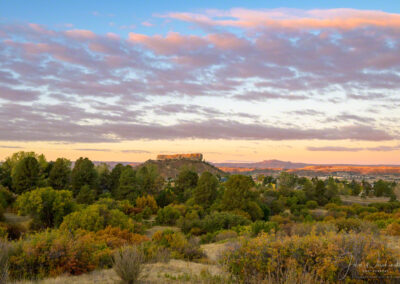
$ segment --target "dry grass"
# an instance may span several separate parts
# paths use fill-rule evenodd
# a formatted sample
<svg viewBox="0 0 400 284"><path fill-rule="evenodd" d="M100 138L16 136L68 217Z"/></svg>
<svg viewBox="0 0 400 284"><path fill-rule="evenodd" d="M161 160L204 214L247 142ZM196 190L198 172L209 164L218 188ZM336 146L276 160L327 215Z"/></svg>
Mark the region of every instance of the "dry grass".
<svg viewBox="0 0 400 284"><path fill-rule="evenodd" d="M343 203L346 204L354 204L354 203L363 205L367 205L372 203L376 203L387 202L391 199L388 197L370 197L362 198L358 196L350 196L340 195L340 197Z"/></svg>
<svg viewBox="0 0 400 284"><path fill-rule="evenodd" d="M92 283L105 284L110 284L119 283L120 279L113 269L94 271L90 273L77 276L72 276L66 275L60 276L56 278L50 278L38 281L24 281L16 282L16 284L66 284L64 283L73 284L88 284Z"/></svg>
<svg viewBox="0 0 400 284"><path fill-rule="evenodd" d="M155 232L156 233L158 231L171 230L175 232L179 232L181 231L179 227L171 226L154 226L147 230L146 229L145 235L151 239Z"/></svg>
<svg viewBox="0 0 400 284"><path fill-rule="evenodd" d="M220 257L225 250L226 250L229 245L229 243L213 243L209 244L201 245L201 248L206 255L207 255L208 259L214 262L217 262Z"/></svg>
<svg viewBox="0 0 400 284"><path fill-rule="evenodd" d="M196 263L173 259L168 263L155 263L143 265L143 269L138 283L148 284L169 283L223 283L229 283L227 274L223 272L219 266L213 265ZM104 284L119 283L120 279L113 269L94 271L90 273L78 276L62 276L55 278L51 278L36 282L26 281L18 282L15 284L84 284L95 283Z"/></svg>
<svg viewBox="0 0 400 284"><path fill-rule="evenodd" d="M9 249L9 245L5 242L1 240L0 241L0 284L6 283L7 282L8 274L8 265Z"/></svg>

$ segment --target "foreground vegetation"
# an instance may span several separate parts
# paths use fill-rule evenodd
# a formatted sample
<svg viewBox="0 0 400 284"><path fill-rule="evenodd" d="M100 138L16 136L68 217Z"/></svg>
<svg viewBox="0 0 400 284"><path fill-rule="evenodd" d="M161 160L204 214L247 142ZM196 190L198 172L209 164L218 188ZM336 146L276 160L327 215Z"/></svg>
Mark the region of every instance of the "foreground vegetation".
<svg viewBox="0 0 400 284"><path fill-rule="evenodd" d="M182 168L176 179L163 180L154 166L143 167L138 170L119 164L110 170L106 164L94 165L88 158L80 158L73 164L66 159L60 158L53 162L47 162L44 156L25 152L19 152L6 159L0 168L0 284L7 278L11 281L24 281L71 275L95 275L93 271L113 268L115 272L105 273L129 283L148 277L146 270L167 266L169 261L182 261L195 267L213 267L226 273L211 273L207 270L196 273L178 275L163 273L163 282L178 281L216 283L236 282L249 283L330 283L358 281L362 279L391 279L400 275L398 269L400 225L400 203L397 199L398 184L380 180L371 185L367 182L309 179L282 172L279 177L232 175L227 179L205 172L200 176L190 168ZM367 202L344 205L342 200L379 200L386 197L385 202ZM207 247L215 244L222 248L220 255L211 256ZM27 218L18 218L17 213Z"/></svg>

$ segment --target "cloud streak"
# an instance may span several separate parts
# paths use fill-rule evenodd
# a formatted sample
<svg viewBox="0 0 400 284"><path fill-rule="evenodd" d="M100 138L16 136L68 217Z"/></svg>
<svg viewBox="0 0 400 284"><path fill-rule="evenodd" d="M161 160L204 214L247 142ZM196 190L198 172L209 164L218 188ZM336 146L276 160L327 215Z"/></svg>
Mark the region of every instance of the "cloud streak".
<svg viewBox="0 0 400 284"><path fill-rule="evenodd" d="M239 8L236 8L225 11L219 10L208 10L204 14L180 12L175 12L164 15L162 17L170 18L193 23L203 26L226 26L244 28L257 28L261 27L276 28L305 29L325 29L329 28L348 29L352 29L369 26L400 28L400 16L397 14L393 14L380 11L375 11L348 9L309 10L289 9L254 10Z"/></svg>
<svg viewBox="0 0 400 284"><path fill-rule="evenodd" d="M394 146L387 146L367 147L348 147L334 146L314 147L307 147L307 150L310 151L332 152L357 152L362 151L383 152L387 152L396 151L400 150L400 145L396 145Z"/></svg>

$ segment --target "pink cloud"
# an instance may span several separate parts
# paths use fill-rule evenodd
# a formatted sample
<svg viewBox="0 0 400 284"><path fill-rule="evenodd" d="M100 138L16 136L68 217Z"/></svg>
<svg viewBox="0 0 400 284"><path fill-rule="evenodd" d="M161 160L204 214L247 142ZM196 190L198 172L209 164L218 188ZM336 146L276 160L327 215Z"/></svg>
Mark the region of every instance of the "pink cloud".
<svg viewBox="0 0 400 284"><path fill-rule="evenodd" d="M151 27L154 25L148 21L145 21L140 24L143 26L147 27Z"/></svg>
<svg viewBox="0 0 400 284"><path fill-rule="evenodd" d="M118 40L120 39L120 36L114 33L109 32L109 33L106 34L106 35L109 39Z"/></svg>
<svg viewBox="0 0 400 284"><path fill-rule="evenodd" d="M244 39L241 39L232 34L226 33L222 33L224 34L211 34L207 36L207 39L217 47L221 49L228 49L232 50L237 49L241 49L249 46L248 42Z"/></svg>
<svg viewBox="0 0 400 284"><path fill-rule="evenodd" d="M48 30L42 26L34 23L29 23L28 26L33 30L38 33L43 34L52 35L56 34L52 31Z"/></svg>
<svg viewBox="0 0 400 284"><path fill-rule="evenodd" d="M142 34L133 33L129 33L129 37L128 40L133 43L137 43L142 44L158 53L163 54L171 54L180 51L186 51L193 50L206 47L207 43L205 39L201 37L192 35L186 36L180 34L176 32L170 32L164 37L159 35L149 36Z"/></svg>
<svg viewBox="0 0 400 284"><path fill-rule="evenodd" d="M217 10L207 11L203 14L174 12L164 15L163 17L209 26L229 26L245 28L268 27L276 27L300 29L315 29L328 28L351 29L368 26L387 27L392 27L396 28L400 27L400 15L388 13L380 11L369 11L350 9L311 10L280 9L270 10L253 10L238 8L225 11Z"/></svg>
<svg viewBox="0 0 400 284"><path fill-rule="evenodd" d="M73 38L82 39L92 39L96 38L96 34L91 31L87 30L73 29L75 30L69 30L65 32L66 35Z"/></svg>

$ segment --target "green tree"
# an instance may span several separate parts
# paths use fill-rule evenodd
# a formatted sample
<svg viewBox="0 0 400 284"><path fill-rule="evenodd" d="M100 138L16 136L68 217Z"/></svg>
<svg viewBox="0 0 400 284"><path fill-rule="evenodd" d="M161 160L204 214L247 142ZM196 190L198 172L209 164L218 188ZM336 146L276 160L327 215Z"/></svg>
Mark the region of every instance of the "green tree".
<svg viewBox="0 0 400 284"><path fill-rule="evenodd" d="M76 198L76 200L78 203L85 204L91 204L95 201L96 197L96 193L95 191L91 189L89 185L84 185L80 190Z"/></svg>
<svg viewBox="0 0 400 284"><path fill-rule="evenodd" d="M192 170L188 169L189 168L185 168L181 170L175 182L175 185L179 190L184 191L185 189L192 188L196 187L198 180L198 174Z"/></svg>
<svg viewBox="0 0 400 284"><path fill-rule="evenodd" d="M268 176L264 177L263 181L263 185L265 186L269 186L268 185L276 183L276 179L272 176Z"/></svg>
<svg viewBox="0 0 400 284"><path fill-rule="evenodd" d="M144 192L150 194L155 194L161 190L163 186L164 182L164 179L159 175L157 166L155 165L148 165L140 168L136 173L137 182L141 192Z"/></svg>
<svg viewBox="0 0 400 284"><path fill-rule="evenodd" d="M101 163L100 165L96 166L96 169L98 177L98 194L100 194L106 192L110 192L111 190L112 182L111 177L111 173L109 169L109 166L105 163Z"/></svg>
<svg viewBox="0 0 400 284"><path fill-rule="evenodd" d="M382 180L378 180L378 181L374 183L374 190L375 194L377 197L384 196L390 196L393 194L393 190L391 186L390 187L390 183Z"/></svg>
<svg viewBox="0 0 400 284"><path fill-rule="evenodd" d="M198 174L194 171L187 168L182 168L178 176L175 181L175 191L179 201L184 202L188 199L191 192L197 185L198 181Z"/></svg>
<svg viewBox="0 0 400 284"><path fill-rule="evenodd" d="M2 166L4 165L3 163L0 167L0 185L3 186L10 188L11 188L12 184L11 173L11 171L6 171L8 170L4 167Z"/></svg>
<svg viewBox="0 0 400 284"><path fill-rule="evenodd" d="M279 178L278 177L279 183L279 190L286 190L293 189L297 182L297 176L293 174L286 172L281 172Z"/></svg>
<svg viewBox="0 0 400 284"><path fill-rule="evenodd" d="M35 157L28 156L19 161L15 168L13 172L12 179L13 188L16 193L22 193L29 190L33 189L38 185L39 175L39 164Z"/></svg>
<svg viewBox="0 0 400 284"><path fill-rule="evenodd" d="M118 189L116 193L116 198L121 200L126 199L134 203L137 197L141 196L142 194L139 189L137 183L136 176L136 172L130 166L125 168L122 172L120 176L119 185Z"/></svg>
<svg viewBox="0 0 400 284"><path fill-rule="evenodd" d="M315 191L316 195L317 203L318 201L319 205L325 205L328 201L325 195L326 189L325 184L322 180L318 180L316 183Z"/></svg>
<svg viewBox="0 0 400 284"><path fill-rule="evenodd" d="M79 191L84 185L88 185L93 189L97 187L97 174L95 170L94 165L88 158L83 158L81 157L76 161L73 169L71 175L71 183L73 191L75 196L79 193Z"/></svg>
<svg viewBox="0 0 400 284"><path fill-rule="evenodd" d="M112 170L110 175L111 183L111 193L115 196L117 189L118 191L119 186L119 182L120 176L125 167L120 163L118 163Z"/></svg>
<svg viewBox="0 0 400 284"><path fill-rule="evenodd" d="M65 189L67 188L70 181L71 169L71 161L67 159L63 158L58 158L53 165L51 171L50 170L48 181L49 185L55 189Z"/></svg>
<svg viewBox="0 0 400 284"><path fill-rule="evenodd" d="M197 186L194 190L194 198L196 203L203 206L203 207L208 208L213 203L217 196L218 181L216 177L209 172L204 172L200 177Z"/></svg>
<svg viewBox="0 0 400 284"><path fill-rule="evenodd" d="M355 180L351 180L353 181L349 184L350 189L351 187L352 195L356 195L355 196L360 194L361 190L361 185L357 182Z"/></svg>
<svg viewBox="0 0 400 284"><path fill-rule="evenodd" d="M15 191L13 188L13 183L12 178L15 174L16 169L19 162L25 158L29 157L33 157L37 160L39 164L39 168L38 179L37 181L38 185L44 185L44 180L46 177L46 171L48 168L48 164L44 156L45 155L39 155L34 152L29 152L19 151L6 158L4 162L2 163L1 167L3 171L3 175L1 179L1 184L6 187Z"/></svg>
<svg viewBox="0 0 400 284"><path fill-rule="evenodd" d="M225 190L222 199L221 205L224 210L231 210L243 208L243 206L246 201L254 199L254 193L250 191L253 186L254 188L254 182L250 176L238 175L231 175L228 180L225 184Z"/></svg>
<svg viewBox="0 0 400 284"><path fill-rule="evenodd" d="M55 227L62 223L63 217L74 211L76 204L72 196L72 192L67 190L55 190L49 187L45 188L41 188L27 192L19 196L16 201L16 206L20 214L25 215L30 215L38 225L45 227Z"/></svg>
<svg viewBox="0 0 400 284"><path fill-rule="evenodd" d="M221 209L226 211L237 210L242 210L250 214L253 220L258 219L263 217L263 212L259 206L255 201L257 196L251 189L255 186L254 182L250 176L238 175L231 175L225 185L225 190L222 197L221 204Z"/></svg>
<svg viewBox="0 0 400 284"><path fill-rule="evenodd" d="M329 201L333 199L338 197L339 192L337 183L335 181L331 176L327 181L326 190L324 194L325 196Z"/></svg>
<svg viewBox="0 0 400 284"><path fill-rule="evenodd" d="M311 200L316 200L316 196L315 187L313 183L308 179L303 183L303 191L305 192L306 198L306 199Z"/></svg>

